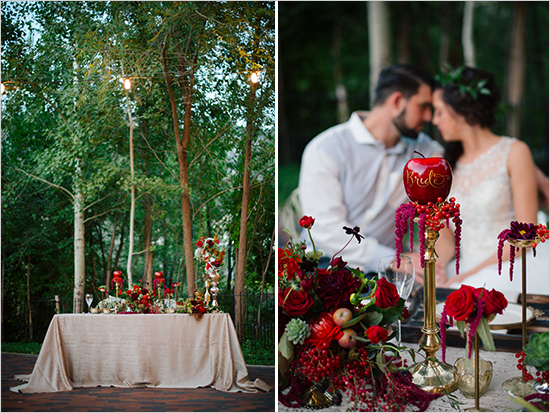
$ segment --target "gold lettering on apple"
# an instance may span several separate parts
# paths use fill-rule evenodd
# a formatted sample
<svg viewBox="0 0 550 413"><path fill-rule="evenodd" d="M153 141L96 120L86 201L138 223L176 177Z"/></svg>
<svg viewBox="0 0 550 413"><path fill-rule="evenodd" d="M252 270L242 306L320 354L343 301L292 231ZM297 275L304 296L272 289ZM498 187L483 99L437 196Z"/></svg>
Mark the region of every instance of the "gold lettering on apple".
<svg viewBox="0 0 550 413"><path fill-rule="evenodd" d="M443 188L451 178L450 176L446 175L438 174L431 170L429 172L429 176L423 179L416 173L411 170L406 171L406 176L407 180L406 183L408 186L417 185L424 188L430 186L436 188Z"/></svg>

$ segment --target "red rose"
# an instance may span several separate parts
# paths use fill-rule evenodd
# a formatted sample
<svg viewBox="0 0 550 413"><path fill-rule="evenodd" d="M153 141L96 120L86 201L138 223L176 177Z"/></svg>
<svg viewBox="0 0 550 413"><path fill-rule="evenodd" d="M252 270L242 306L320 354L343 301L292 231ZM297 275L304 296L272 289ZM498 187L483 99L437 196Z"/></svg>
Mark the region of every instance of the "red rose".
<svg viewBox="0 0 550 413"><path fill-rule="evenodd" d="M464 321L474 313L476 300L473 287L465 285L461 285L460 289L451 293L447 298L445 304L446 311L448 316L453 317L457 321Z"/></svg>
<svg viewBox="0 0 550 413"><path fill-rule="evenodd" d="M326 313L321 313L319 317L313 325L311 325L311 330L310 335L305 342L310 343L319 348L325 348L329 347L332 341L340 339L343 335L340 326L336 325L333 318L333 314L324 312Z"/></svg>
<svg viewBox="0 0 550 413"><path fill-rule="evenodd" d="M384 278L377 281L377 288L375 292L375 305L380 308L388 308L397 305L400 298L396 286L388 281Z"/></svg>
<svg viewBox="0 0 550 413"><path fill-rule="evenodd" d="M279 292L279 304L289 316L294 317L302 315L306 313L313 304L313 298L307 293L302 290L295 290L291 288L293 287L288 287L283 293Z"/></svg>
<svg viewBox="0 0 550 413"><path fill-rule="evenodd" d="M376 344L381 341L385 341L387 338L389 334L387 330L382 327L378 326L371 326L366 330L365 334L366 334L368 339L374 344Z"/></svg>
<svg viewBox="0 0 550 413"><path fill-rule="evenodd" d="M507 300L502 293L494 289L490 291L483 288L478 288L473 292L477 300L481 294L481 300L483 304L483 316L486 318L497 314L502 314L503 310L506 308L508 303Z"/></svg>
<svg viewBox="0 0 550 413"><path fill-rule="evenodd" d="M197 241L196 246L198 247L202 247L203 245L202 240L198 240L200 241Z"/></svg>
<svg viewBox="0 0 550 413"><path fill-rule="evenodd" d="M307 229L311 228L314 223L315 219L311 217L307 216L303 216L299 221L299 225L304 228Z"/></svg>

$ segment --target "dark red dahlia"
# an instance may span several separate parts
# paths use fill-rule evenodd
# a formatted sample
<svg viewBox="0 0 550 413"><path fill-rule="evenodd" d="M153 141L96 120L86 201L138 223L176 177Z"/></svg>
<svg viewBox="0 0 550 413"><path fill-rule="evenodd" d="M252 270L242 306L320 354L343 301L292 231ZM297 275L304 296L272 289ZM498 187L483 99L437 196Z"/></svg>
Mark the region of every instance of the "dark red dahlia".
<svg viewBox="0 0 550 413"><path fill-rule="evenodd" d="M361 283L360 279L356 278L349 270L344 268L345 269L336 270L332 271L319 269L318 274L318 287L316 292L322 301L326 310L330 311L339 308L349 306L349 301L350 295L360 287Z"/></svg>

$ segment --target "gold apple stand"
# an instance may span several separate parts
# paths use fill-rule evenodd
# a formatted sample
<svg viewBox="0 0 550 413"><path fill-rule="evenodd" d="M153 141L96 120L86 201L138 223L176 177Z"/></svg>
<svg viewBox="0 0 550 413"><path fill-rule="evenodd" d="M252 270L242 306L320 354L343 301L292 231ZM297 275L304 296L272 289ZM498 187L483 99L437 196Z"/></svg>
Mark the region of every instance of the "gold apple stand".
<svg viewBox="0 0 550 413"><path fill-rule="evenodd" d="M435 306L436 296L435 292L436 288L435 283L435 265L437 257L435 250L435 243L439 237L439 233L426 226L425 235L424 276L424 325L421 330L423 334L419 341L420 349L426 353L426 357L424 361L416 364L410 368L413 378L412 382L428 393L451 393L457 389L458 385L455 379L453 366L442 362L436 359L435 354L441 347L441 340L439 336L439 329L436 323L436 315Z"/></svg>

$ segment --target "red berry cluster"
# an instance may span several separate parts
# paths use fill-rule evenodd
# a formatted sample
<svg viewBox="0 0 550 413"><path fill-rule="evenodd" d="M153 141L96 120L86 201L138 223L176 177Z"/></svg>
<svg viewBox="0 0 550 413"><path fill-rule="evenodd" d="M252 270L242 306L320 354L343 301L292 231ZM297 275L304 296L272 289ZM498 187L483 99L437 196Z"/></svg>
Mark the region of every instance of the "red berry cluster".
<svg viewBox="0 0 550 413"><path fill-rule="evenodd" d="M414 203L418 215L425 213L426 215L426 225L433 229L434 231L438 231L444 228L445 224L441 222L445 218L448 227L449 218L454 220L460 216L460 204L456 203L456 199L452 197L447 201L443 202L443 200L440 196L435 204L430 201L425 205Z"/></svg>
<svg viewBox="0 0 550 413"><path fill-rule="evenodd" d="M549 231L544 224L538 224L537 229L537 239L539 239L543 244L548 238L549 240ZM536 248L538 242L534 242L532 246L534 248Z"/></svg>
<svg viewBox="0 0 550 413"><path fill-rule="evenodd" d="M517 366L518 370L522 371L523 374L522 374L524 381L530 381L534 379L532 375L528 372L524 362L525 360L525 356L526 356L523 350L522 351L515 354L515 356L518 360L518 362Z"/></svg>
<svg viewBox="0 0 550 413"><path fill-rule="evenodd" d="M300 357L295 362L295 368L309 380L313 382L319 382L323 380L323 378L330 376L340 368L340 357L338 354L334 354L331 349L319 349L315 347L309 347L302 351Z"/></svg>

